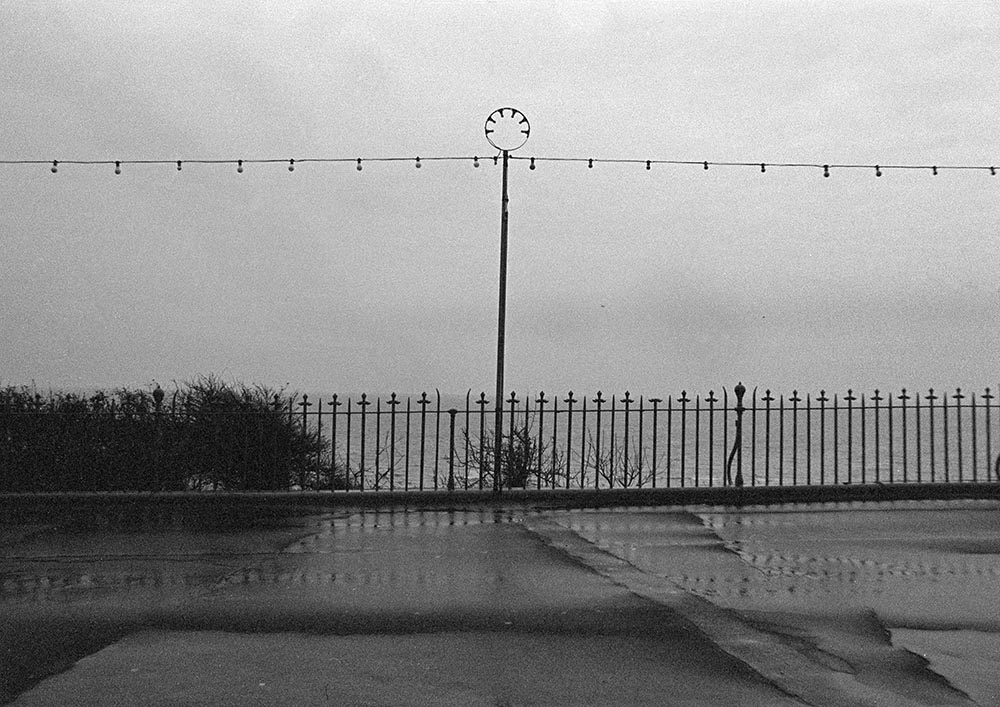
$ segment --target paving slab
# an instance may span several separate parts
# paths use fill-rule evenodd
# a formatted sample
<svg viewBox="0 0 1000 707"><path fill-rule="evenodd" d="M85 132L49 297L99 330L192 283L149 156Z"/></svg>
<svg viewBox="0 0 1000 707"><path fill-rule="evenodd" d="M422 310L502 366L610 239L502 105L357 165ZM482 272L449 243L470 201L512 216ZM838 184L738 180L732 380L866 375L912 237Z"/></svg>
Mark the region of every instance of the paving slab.
<svg viewBox="0 0 1000 707"><path fill-rule="evenodd" d="M746 508L723 507L661 510L595 510L552 513L535 523L546 534L626 586L678 609L732 653L810 702L836 701L838 693L852 702L875 704L1000 704L1000 682L994 669L1000 629L1000 504L994 501L900 502L880 504L835 504ZM964 636L979 636L978 640L955 640L955 631ZM797 652L807 663L794 660Z"/></svg>
<svg viewBox="0 0 1000 707"><path fill-rule="evenodd" d="M803 703L716 644L691 622L669 607L640 596L555 547L525 527L523 514L483 512L377 512L299 517L261 529L132 528L128 530L56 528L48 532L10 533L0 555L0 688L4 699L19 705L120 704L650 704L698 705L746 702L771 706Z"/></svg>

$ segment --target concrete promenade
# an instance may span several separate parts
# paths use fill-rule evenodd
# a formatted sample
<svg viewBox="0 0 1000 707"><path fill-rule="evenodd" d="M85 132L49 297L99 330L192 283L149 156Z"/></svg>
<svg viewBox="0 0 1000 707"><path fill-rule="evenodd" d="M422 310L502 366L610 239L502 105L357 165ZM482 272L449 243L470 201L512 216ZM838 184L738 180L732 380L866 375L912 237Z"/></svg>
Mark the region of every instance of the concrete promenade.
<svg viewBox="0 0 1000 707"><path fill-rule="evenodd" d="M563 509L534 497L463 508L314 508L300 501L213 514L183 513L70 514L68 519L25 503L5 515L0 531L0 698L18 705L117 704L698 705L739 704L889 705L1000 704L1000 500L973 499L849 502L736 507L725 505Z"/></svg>

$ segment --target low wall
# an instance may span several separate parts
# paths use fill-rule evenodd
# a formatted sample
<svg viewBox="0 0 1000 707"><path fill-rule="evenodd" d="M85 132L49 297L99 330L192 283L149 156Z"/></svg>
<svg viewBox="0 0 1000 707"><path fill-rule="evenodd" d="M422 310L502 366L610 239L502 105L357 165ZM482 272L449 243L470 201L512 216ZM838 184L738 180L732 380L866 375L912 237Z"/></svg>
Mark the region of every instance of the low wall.
<svg viewBox="0 0 1000 707"><path fill-rule="evenodd" d="M541 490L513 489L496 496L492 491L359 492L224 492L0 494L0 522L20 522L137 521L156 519L181 522L195 520L215 523L230 520L244 523L252 519L331 511L431 509L549 509L709 505L732 506L776 505L794 503L871 502L910 500L1000 499L1000 483L881 484L824 486L623 489Z"/></svg>

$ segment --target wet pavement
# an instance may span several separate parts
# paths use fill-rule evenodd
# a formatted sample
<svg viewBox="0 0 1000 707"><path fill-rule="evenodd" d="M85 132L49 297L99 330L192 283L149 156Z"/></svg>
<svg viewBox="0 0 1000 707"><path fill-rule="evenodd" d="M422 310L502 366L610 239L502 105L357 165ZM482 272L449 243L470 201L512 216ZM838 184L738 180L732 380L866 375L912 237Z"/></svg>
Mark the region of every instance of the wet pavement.
<svg viewBox="0 0 1000 707"><path fill-rule="evenodd" d="M370 511L249 519L224 525L168 521L121 526L0 524L0 700L19 705L114 704L711 705L1000 704L1000 503L991 500L769 507L764 509L696 508L582 510Z"/></svg>

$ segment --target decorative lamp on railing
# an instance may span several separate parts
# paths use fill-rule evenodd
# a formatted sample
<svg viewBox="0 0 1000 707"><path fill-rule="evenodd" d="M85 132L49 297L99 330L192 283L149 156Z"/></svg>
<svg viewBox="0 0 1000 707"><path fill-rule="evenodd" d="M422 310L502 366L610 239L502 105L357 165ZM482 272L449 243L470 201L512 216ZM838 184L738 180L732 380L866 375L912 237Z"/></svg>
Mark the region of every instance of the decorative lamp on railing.
<svg viewBox="0 0 1000 707"><path fill-rule="evenodd" d="M737 460L737 470L735 480L735 486L742 487L744 483L742 472L742 416L745 409L743 403L743 399L746 389L740 381L734 388L734 392L737 396L735 428L735 434L734 443L728 459L726 471L726 481L729 482L731 478L731 469L734 458Z"/></svg>
<svg viewBox="0 0 1000 707"><path fill-rule="evenodd" d="M164 397L164 392L158 383L152 394L155 406L155 418L154 416L155 427L154 450L153 449L156 483L156 488L162 490L163 486L161 458L162 458L162 436L161 421L162 405Z"/></svg>

